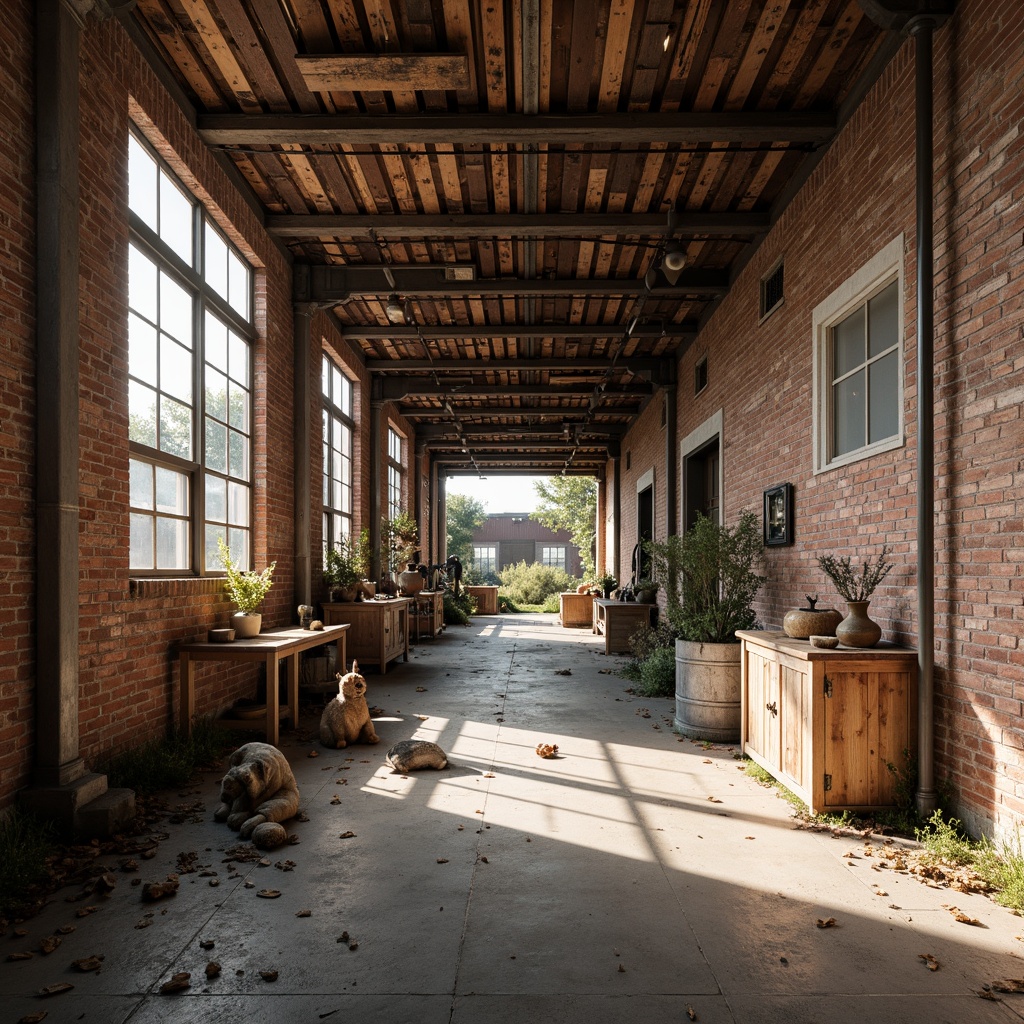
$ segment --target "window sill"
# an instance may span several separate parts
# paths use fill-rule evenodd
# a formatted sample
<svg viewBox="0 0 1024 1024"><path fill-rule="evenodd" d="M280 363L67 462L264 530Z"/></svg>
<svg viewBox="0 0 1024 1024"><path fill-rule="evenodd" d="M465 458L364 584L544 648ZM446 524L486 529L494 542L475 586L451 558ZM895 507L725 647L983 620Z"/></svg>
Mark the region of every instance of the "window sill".
<svg viewBox="0 0 1024 1024"><path fill-rule="evenodd" d="M148 578L130 578L129 583L129 591L130 597L139 599L189 597L215 595L224 592L224 577L150 577Z"/></svg>
<svg viewBox="0 0 1024 1024"><path fill-rule="evenodd" d="M834 459L826 464L818 466L815 470L815 475L843 468L877 455L904 447L905 439L901 434L868 447L863 448Z"/></svg>

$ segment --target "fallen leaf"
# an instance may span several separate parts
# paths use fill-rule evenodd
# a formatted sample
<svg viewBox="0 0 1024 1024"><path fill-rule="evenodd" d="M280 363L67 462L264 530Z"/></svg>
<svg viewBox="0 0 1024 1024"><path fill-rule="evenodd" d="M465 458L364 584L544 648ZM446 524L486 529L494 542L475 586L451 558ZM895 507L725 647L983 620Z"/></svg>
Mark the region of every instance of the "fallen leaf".
<svg viewBox="0 0 1024 1024"><path fill-rule="evenodd" d="M928 954L919 954L919 958L923 961L925 966L931 971L938 971L940 966L938 960L930 953Z"/></svg>
<svg viewBox="0 0 1024 1024"><path fill-rule="evenodd" d="M34 952L27 951L8 954L7 959L9 961L22 961L29 960L34 958Z"/></svg>
<svg viewBox="0 0 1024 1024"><path fill-rule="evenodd" d="M709 802L721 804L723 801L713 796L708 796L707 799Z"/></svg>
<svg viewBox="0 0 1024 1024"><path fill-rule="evenodd" d="M145 902L153 902L169 896L173 896L177 894L179 887L179 880L177 875L169 875L166 881L153 883L145 883L142 888L141 898Z"/></svg>
<svg viewBox="0 0 1024 1024"><path fill-rule="evenodd" d="M688 1018L692 1021L697 1020L697 1014L690 1005L687 1005L686 1012Z"/></svg>
<svg viewBox="0 0 1024 1024"><path fill-rule="evenodd" d="M86 906L76 911L76 917L82 918L90 915L100 909L96 906Z"/></svg>
<svg viewBox="0 0 1024 1024"><path fill-rule="evenodd" d="M308 758L316 758L320 756L318 751L314 749L309 751L307 755Z"/></svg>
<svg viewBox="0 0 1024 1024"><path fill-rule="evenodd" d="M486 773L482 776L485 778L496 778L495 774L491 773Z"/></svg>
<svg viewBox="0 0 1024 1024"><path fill-rule="evenodd" d="M18 1024L38 1024L48 1016L48 1011L39 1011L39 1012L28 1014L19 1019Z"/></svg>
<svg viewBox="0 0 1024 1024"><path fill-rule="evenodd" d="M358 949L358 942L353 942L348 945L350 946L349 947L350 951L354 951Z"/></svg>
<svg viewBox="0 0 1024 1024"><path fill-rule="evenodd" d="M977 990L977 995L981 998L992 1001L1001 1001L991 991L983 990Z"/></svg>
<svg viewBox="0 0 1024 1024"><path fill-rule="evenodd" d="M160 986L160 991L163 995L182 991L190 987L190 972L180 972L173 975L171 979Z"/></svg>
<svg viewBox="0 0 1024 1024"><path fill-rule="evenodd" d="M74 989L74 985L69 983L54 983L38 990L38 995L42 997L47 997L64 993Z"/></svg>
<svg viewBox="0 0 1024 1024"><path fill-rule="evenodd" d="M339 796L336 795L332 797L330 803L333 805L340 805L341 801Z"/></svg>
<svg viewBox="0 0 1024 1024"><path fill-rule="evenodd" d="M415 688L416 692L426 692L427 688L422 686L418 686Z"/></svg>
<svg viewBox="0 0 1024 1024"><path fill-rule="evenodd" d="M712 759L703 759L702 763L707 764L712 764L714 763Z"/></svg>
<svg viewBox="0 0 1024 1024"><path fill-rule="evenodd" d="M419 720L424 721L428 721L430 716L418 714L417 713L414 717Z"/></svg>
<svg viewBox="0 0 1024 1024"><path fill-rule="evenodd" d="M973 918L966 914L957 907L949 905L943 905L944 909L947 909L952 915L955 921L980 927L981 923L978 919Z"/></svg>
<svg viewBox="0 0 1024 1024"><path fill-rule="evenodd" d="M72 933L76 930L76 926L68 924L60 926L56 929L56 933L63 935L67 935Z"/></svg>
<svg viewBox="0 0 1024 1024"><path fill-rule="evenodd" d="M560 670L555 670L554 674L565 676L569 676L572 674L571 669L558 669Z"/></svg>
<svg viewBox="0 0 1024 1024"><path fill-rule="evenodd" d="M312 916L312 911L309 909L301 909L300 911L296 912L295 916L299 918L308 918Z"/></svg>
<svg viewBox="0 0 1024 1024"><path fill-rule="evenodd" d="M337 938L336 942L341 943L347 943L350 937L348 931L343 931L341 935Z"/></svg>
<svg viewBox="0 0 1024 1024"><path fill-rule="evenodd" d="M479 861L486 864L489 863L487 856L479 856Z"/></svg>
<svg viewBox="0 0 1024 1024"><path fill-rule="evenodd" d="M257 892L256 896L263 898L272 899L280 897L281 893L280 891L273 889L262 889Z"/></svg>
<svg viewBox="0 0 1024 1024"><path fill-rule="evenodd" d="M211 961L206 964L205 973L207 978L212 979L220 975L222 968L220 963L216 961Z"/></svg>
<svg viewBox="0 0 1024 1024"><path fill-rule="evenodd" d="M104 955L93 955L88 957L72 961L72 966L78 970L84 972L98 971L101 967L104 959Z"/></svg>
<svg viewBox="0 0 1024 1024"><path fill-rule="evenodd" d="M619 973L625 973L626 971L625 967L620 963L617 969Z"/></svg>
<svg viewBox="0 0 1024 1024"><path fill-rule="evenodd" d="M450 861L446 858L437 858L436 861L439 864L444 864L449 862Z"/></svg>
<svg viewBox="0 0 1024 1024"><path fill-rule="evenodd" d="M62 944L62 939L58 936L48 936L41 941L39 949L44 955L48 955L56 950Z"/></svg>
<svg viewBox="0 0 1024 1024"><path fill-rule="evenodd" d="M347 831L339 835L339 838L344 839L356 837L356 833L352 831Z"/></svg>
<svg viewBox="0 0 1024 1024"><path fill-rule="evenodd" d="M751 836L745 836L744 838L747 840L753 840L757 837Z"/></svg>
<svg viewBox="0 0 1024 1024"><path fill-rule="evenodd" d="M1024 992L1024 979L1005 979L992 982L990 987L995 991L1007 993L1017 993Z"/></svg>
<svg viewBox="0 0 1024 1024"><path fill-rule="evenodd" d="M277 970L267 969L269 970L260 970L259 973L262 979L269 982L273 982L277 980L279 975Z"/></svg>
<svg viewBox="0 0 1024 1024"><path fill-rule="evenodd" d="M209 950L214 948L215 944L214 940L210 940L201 940L199 944L201 949L205 950Z"/></svg>
<svg viewBox="0 0 1024 1024"><path fill-rule="evenodd" d="M837 921L833 916L826 919L817 919L816 923L817 927L821 929L834 927L837 926Z"/></svg>
<svg viewBox="0 0 1024 1024"><path fill-rule="evenodd" d="M558 746L555 744L544 743L542 742L537 745L536 750L537 755L547 759L554 758L558 753Z"/></svg>

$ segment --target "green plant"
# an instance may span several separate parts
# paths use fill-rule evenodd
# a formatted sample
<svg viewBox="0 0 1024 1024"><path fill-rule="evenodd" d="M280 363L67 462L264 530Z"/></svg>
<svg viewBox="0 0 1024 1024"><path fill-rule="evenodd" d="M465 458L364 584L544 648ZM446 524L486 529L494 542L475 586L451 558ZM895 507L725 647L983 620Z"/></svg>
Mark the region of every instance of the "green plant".
<svg viewBox="0 0 1024 1024"><path fill-rule="evenodd" d="M959 820L951 817L947 822L940 810L936 810L928 820L924 827L916 830L916 837L933 860L953 865L969 865L975 861L978 847L965 833Z"/></svg>
<svg viewBox="0 0 1024 1024"><path fill-rule="evenodd" d="M819 556L818 563L820 568L833 584L841 597L848 601L868 601L874 591L894 567L894 563L885 562L889 549L884 545L875 562L865 562L859 573L851 566L851 560L848 555L838 559L831 555Z"/></svg>
<svg viewBox="0 0 1024 1024"><path fill-rule="evenodd" d="M0 918L18 912L31 905L31 890L48 875L47 859L57 851L57 838L52 824L41 820L15 804L0 817Z"/></svg>
<svg viewBox="0 0 1024 1024"><path fill-rule="evenodd" d="M751 604L765 579L754 571L761 561L763 548L760 525L752 512L745 509L735 527L729 528L701 515L683 536L675 553L675 562L679 577L677 589L682 599L678 606L667 610L668 618L682 640L703 643L736 643L736 630L755 628L757 619Z"/></svg>
<svg viewBox="0 0 1024 1024"><path fill-rule="evenodd" d="M443 606L444 620L447 625L469 625L470 616L476 611L476 604L473 598L464 590L457 595L450 591L445 590L443 597Z"/></svg>
<svg viewBox="0 0 1024 1024"><path fill-rule="evenodd" d="M652 698L659 697L669 698L675 696L675 653L673 648L664 647L655 650L647 659L640 663L638 684L635 690L639 696Z"/></svg>
<svg viewBox="0 0 1024 1024"><path fill-rule="evenodd" d="M390 518L384 516L381 521L381 554L382 566L392 572L402 571L409 562L414 561L419 549L419 529L416 520L403 509Z"/></svg>
<svg viewBox="0 0 1024 1024"><path fill-rule="evenodd" d="M550 594L543 601L541 611L547 613L558 613L560 610L560 600L558 594Z"/></svg>
<svg viewBox="0 0 1024 1024"><path fill-rule="evenodd" d="M240 612L251 613L257 612L272 586L272 576L276 566L276 560L260 572L253 570L240 570L231 558L229 548L219 536L218 545L220 554L226 573L225 589Z"/></svg>
<svg viewBox="0 0 1024 1024"><path fill-rule="evenodd" d="M681 610L681 600L680 587L681 579L680 560L683 541L682 535L669 535L664 542L644 541L644 549L651 562L655 576L664 584L666 595L666 614L670 620L677 618Z"/></svg>
<svg viewBox="0 0 1024 1024"><path fill-rule="evenodd" d="M918 780L918 769L916 756L908 749L904 748L902 752L902 765L897 765L892 762L886 762L886 769L894 779L894 798L897 808L903 811L911 810L914 806Z"/></svg>
<svg viewBox="0 0 1024 1024"><path fill-rule="evenodd" d="M503 593L519 604L542 605L548 596L575 588L575 581L564 570L537 562L529 563L523 561L507 566L499 572Z"/></svg>
<svg viewBox="0 0 1024 1024"><path fill-rule="evenodd" d="M330 588L350 588L364 578L368 570L369 530L365 527L357 540L351 537L343 537L336 546L327 551L325 562L324 579Z"/></svg>

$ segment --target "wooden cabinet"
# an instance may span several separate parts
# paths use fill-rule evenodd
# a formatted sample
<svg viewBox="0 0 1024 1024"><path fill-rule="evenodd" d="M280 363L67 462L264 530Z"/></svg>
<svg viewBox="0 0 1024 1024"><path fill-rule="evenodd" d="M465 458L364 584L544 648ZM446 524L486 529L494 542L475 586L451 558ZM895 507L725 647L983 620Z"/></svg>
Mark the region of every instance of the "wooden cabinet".
<svg viewBox="0 0 1024 1024"><path fill-rule="evenodd" d="M605 638L605 654L620 653L630 653L628 639L644 625L651 625L657 613L657 605L635 602L628 602L606 599L594 599L592 611L592 632L603 634Z"/></svg>
<svg viewBox="0 0 1024 1024"><path fill-rule="evenodd" d="M434 638L444 630L443 591L428 591L424 590L415 595L410 609L412 633L414 641Z"/></svg>
<svg viewBox="0 0 1024 1024"><path fill-rule="evenodd" d="M739 631L736 636L742 641L741 742L744 752L805 801L814 813L831 810L866 810L893 805L895 779L885 764L903 765L903 750L916 747L917 652L885 643L869 649L819 649L779 632Z"/></svg>
<svg viewBox="0 0 1024 1024"><path fill-rule="evenodd" d="M563 628L581 628L592 627L593 621L593 607L594 595L589 593L583 594L572 592L562 592L559 596L560 618Z"/></svg>
<svg viewBox="0 0 1024 1024"><path fill-rule="evenodd" d="M498 615L498 586L492 585L472 585L465 587L466 591L476 600L477 606L476 614L485 615Z"/></svg>
<svg viewBox="0 0 1024 1024"><path fill-rule="evenodd" d="M390 661L402 654L407 663L409 654L409 610L413 599L400 597L384 600L371 600L360 602L324 603L324 624L351 623L348 635L348 658L357 660L361 667L376 666L383 675Z"/></svg>

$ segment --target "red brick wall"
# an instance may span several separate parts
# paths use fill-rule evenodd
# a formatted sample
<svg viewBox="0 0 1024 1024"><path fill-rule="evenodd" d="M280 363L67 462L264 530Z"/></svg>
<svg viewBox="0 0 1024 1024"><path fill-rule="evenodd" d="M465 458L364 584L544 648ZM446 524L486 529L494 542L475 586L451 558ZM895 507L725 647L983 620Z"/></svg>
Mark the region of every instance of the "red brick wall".
<svg viewBox="0 0 1024 1024"><path fill-rule="evenodd" d="M731 524L747 506L760 512L763 488L786 480L794 484L795 545L766 552L768 580L757 606L764 625L773 626L808 593L819 593L828 604L842 604L815 564L824 552L870 558L888 543L897 567L872 598L871 612L891 640L916 644L916 405L913 43L906 43L679 364L679 381L693 380L694 361L707 354L710 385L697 399L679 388L679 435L683 437L720 408L723 414L724 516ZM935 38L936 214L936 595L937 773L952 786L958 810L976 829L1009 829L1024 809L1024 723L1021 718L1024 653L1021 646L1024 584L1019 538L1024 519L1021 400L1024 364L1021 212L1024 201L1024 144L1018 131L1024 112L1024 20L1013 0L996 3L965 3ZM815 475L812 448L812 309L902 231L905 237L904 373L905 447ZM785 305L758 326L758 281L780 255L785 257ZM628 484L623 485L623 516L628 533ZM638 425L622 447L637 449Z"/></svg>
<svg viewBox="0 0 1024 1024"><path fill-rule="evenodd" d="M34 447L35 413L35 250L34 119L32 94L23 87L35 75L29 28L34 18L33 4L26 0L9 4L0 23L0 92L6 100L0 107L0 222L0 395L0 561L5 569L0 575L0 804L6 804L15 790L27 784L34 749L35 625Z"/></svg>

